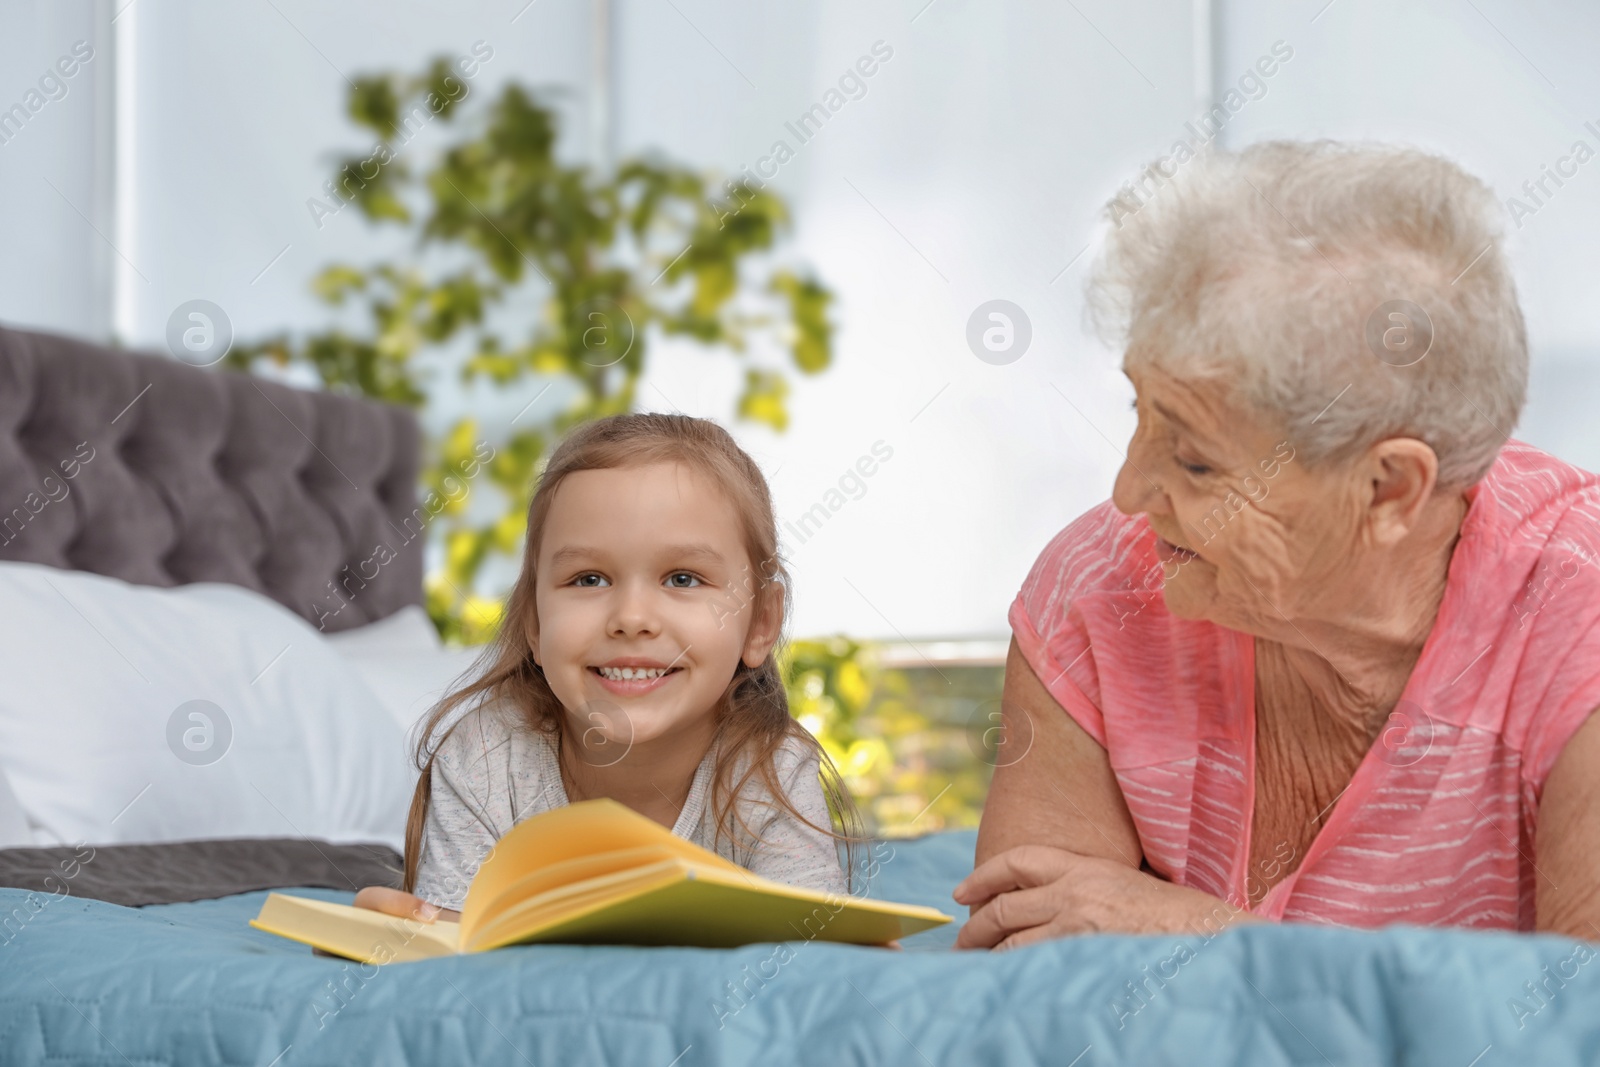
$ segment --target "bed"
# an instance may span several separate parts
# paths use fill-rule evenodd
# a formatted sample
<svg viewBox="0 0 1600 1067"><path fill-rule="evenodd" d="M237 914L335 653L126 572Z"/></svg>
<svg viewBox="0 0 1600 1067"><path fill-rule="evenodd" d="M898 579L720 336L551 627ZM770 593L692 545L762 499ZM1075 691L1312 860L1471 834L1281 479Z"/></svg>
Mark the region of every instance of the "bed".
<svg viewBox="0 0 1600 1067"><path fill-rule="evenodd" d="M430 508L416 497L418 429L408 412L37 334L0 329L0 520L0 671L0 1064L404 1064L1054 1064L1490 1064L1600 1062L1599 971L1587 950L1564 939L1398 928L1375 933L1316 927L1251 927L1203 938L1101 936L1070 939L1003 954L952 953L953 927L909 938L901 952L801 942L721 951L542 945L381 969L325 957L246 925L273 887L346 901L358 885L394 883L410 772L405 731L472 655L439 647L421 612L421 530ZM872 894L957 912L948 893L972 865L972 833L874 843Z"/></svg>

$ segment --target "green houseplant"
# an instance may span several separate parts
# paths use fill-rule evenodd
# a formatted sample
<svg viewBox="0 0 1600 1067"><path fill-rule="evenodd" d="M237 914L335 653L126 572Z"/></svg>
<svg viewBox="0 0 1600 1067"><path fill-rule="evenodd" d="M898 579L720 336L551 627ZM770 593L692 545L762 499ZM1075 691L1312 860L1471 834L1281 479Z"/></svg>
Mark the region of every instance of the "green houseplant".
<svg viewBox="0 0 1600 1067"><path fill-rule="evenodd" d="M358 266L336 262L315 276L314 291L361 329L332 326L296 337L286 333L236 348L227 359L237 367L300 364L312 368L325 387L419 408L427 401L431 376L443 356L467 382L482 381L530 396L558 381L573 399L555 415L514 419L510 431L486 442L478 420L465 414L428 450L423 481L444 503L428 535L444 547L443 562L427 575L428 611L446 639L477 644L498 625L499 602L477 588L477 577L491 555L517 553L540 462L571 426L633 408L653 339L679 336L726 353L746 364L735 416L786 429L787 368L814 375L829 366L832 348L831 293L807 272L775 261L770 254L789 221L785 203L770 191L740 180L717 186L691 168L650 157L628 159L605 173L557 158L558 116L530 92L513 82L482 106L464 105L470 95L445 59L436 60L420 75L379 74L356 79L346 98L349 119L382 139L370 154L343 158L328 192L375 224L414 231L415 251L402 260ZM491 449L494 457L483 467L503 506L493 519L472 518L464 494L446 493L447 478ZM414 158L409 118L428 113L460 135L429 159Z"/></svg>

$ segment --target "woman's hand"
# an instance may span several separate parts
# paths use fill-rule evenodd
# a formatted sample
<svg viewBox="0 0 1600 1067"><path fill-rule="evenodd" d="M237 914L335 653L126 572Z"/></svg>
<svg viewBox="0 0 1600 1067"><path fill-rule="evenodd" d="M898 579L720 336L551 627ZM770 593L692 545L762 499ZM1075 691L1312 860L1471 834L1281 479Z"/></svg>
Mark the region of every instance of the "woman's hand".
<svg viewBox="0 0 1600 1067"><path fill-rule="evenodd" d="M374 886L361 889L355 897L354 906L368 909L403 918L409 918L431 923L437 920L450 921L459 921L460 912L441 908L412 894L391 888Z"/></svg>
<svg viewBox="0 0 1600 1067"><path fill-rule="evenodd" d="M1129 933L1200 933L1211 935L1236 922L1259 922L1255 916L1200 890L1175 885L1118 862L1050 846L1024 845L1007 849L977 867L953 892L954 900L971 908L971 917L958 936L956 947L1009 949L1071 934L1104 932Z"/></svg>

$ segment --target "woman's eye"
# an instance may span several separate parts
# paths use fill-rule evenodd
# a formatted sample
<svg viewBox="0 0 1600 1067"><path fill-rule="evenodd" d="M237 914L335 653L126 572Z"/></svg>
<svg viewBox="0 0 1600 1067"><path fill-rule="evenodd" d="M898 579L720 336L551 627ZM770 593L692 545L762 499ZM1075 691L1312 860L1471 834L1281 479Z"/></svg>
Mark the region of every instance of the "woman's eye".
<svg viewBox="0 0 1600 1067"><path fill-rule="evenodd" d="M574 579L573 584L580 587L593 588L601 587L606 584L606 580L600 575L591 573L581 575Z"/></svg>
<svg viewBox="0 0 1600 1067"><path fill-rule="evenodd" d="M1178 459L1179 465L1186 471L1192 475L1198 476L1202 476L1211 472L1211 468L1205 465L1186 462Z"/></svg>
<svg viewBox="0 0 1600 1067"><path fill-rule="evenodd" d="M700 584L700 579L695 575L689 572L676 572L668 576L668 583L671 588L684 589L693 588Z"/></svg>

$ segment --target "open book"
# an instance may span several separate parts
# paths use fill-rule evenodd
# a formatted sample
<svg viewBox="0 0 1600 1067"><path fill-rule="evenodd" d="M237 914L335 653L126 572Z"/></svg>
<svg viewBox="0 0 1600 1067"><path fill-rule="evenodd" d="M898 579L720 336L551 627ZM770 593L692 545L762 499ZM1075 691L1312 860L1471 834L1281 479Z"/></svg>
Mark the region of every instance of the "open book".
<svg viewBox="0 0 1600 1067"><path fill-rule="evenodd" d="M552 942L729 947L751 943L815 939L860 944L883 944L951 921L935 909L823 893L763 879L610 799L575 803L528 818L501 838L470 883L460 922L424 923L341 904L271 893L252 926L366 963L402 962L526 943Z"/></svg>

